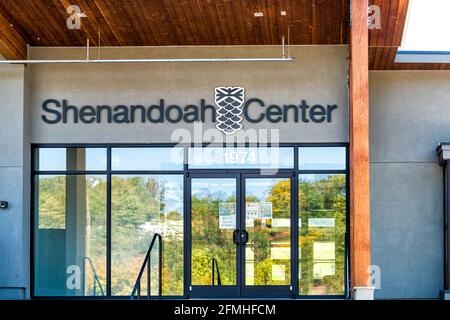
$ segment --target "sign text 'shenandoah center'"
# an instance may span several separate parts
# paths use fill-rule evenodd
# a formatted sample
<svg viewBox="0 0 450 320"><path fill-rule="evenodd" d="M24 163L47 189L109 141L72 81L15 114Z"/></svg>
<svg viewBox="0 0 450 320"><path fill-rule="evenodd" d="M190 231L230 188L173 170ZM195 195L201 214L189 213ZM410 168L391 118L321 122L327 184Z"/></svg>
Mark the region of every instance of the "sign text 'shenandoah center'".
<svg viewBox="0 0 450 320"><path fill-rule="evenodd" d="M166 122L173 123L185 122L186 123L216 121L216 108L212 105L207 103L205 99L200 99L199 104L189 104L182 106L166 103L165 99L160 99L159 103L148 106L140 105L118 105L114 106L106 105L84 105L80 107L70 104L68 100L46 99L42 105L43 113L41 117L44 122L49 124L66 123L117 123L121 124L140 123L162 123ZM243 105L243 118L250 123L259 123L265 121L273 123L285 122L322 123L331 123L333 119L333 111L339 107L335 104L330 105L310 104L304 100L297 104L287 104L281 105L267 104L260 98L249 98Z"/></svg>

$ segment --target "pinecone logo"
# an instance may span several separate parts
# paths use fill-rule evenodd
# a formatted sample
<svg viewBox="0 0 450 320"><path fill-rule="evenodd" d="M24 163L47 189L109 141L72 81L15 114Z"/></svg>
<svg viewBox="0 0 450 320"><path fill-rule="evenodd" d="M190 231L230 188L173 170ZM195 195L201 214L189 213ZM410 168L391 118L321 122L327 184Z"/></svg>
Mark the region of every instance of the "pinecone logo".
<svg viewBox="0 0 450 320"><path fill-rule="evenodd" d="M216 87L215 90L215 103L218 107L216 115L216 128L220 130L226 134L232 134L241 129L242 127L241 123L242 119L241 115L243 111L241 108L244 102L245 95L245 91L243 87Z"/></svg>

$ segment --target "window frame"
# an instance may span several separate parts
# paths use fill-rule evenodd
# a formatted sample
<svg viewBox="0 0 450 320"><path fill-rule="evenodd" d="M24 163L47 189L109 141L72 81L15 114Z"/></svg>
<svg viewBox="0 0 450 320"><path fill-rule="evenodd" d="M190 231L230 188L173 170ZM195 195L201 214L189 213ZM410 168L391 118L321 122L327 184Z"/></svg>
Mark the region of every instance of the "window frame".
<svg viewBox="0 0 450 320"><path fill-rule="evenodd" d="M284 169L279 169L278 172L292 174L293 183L292 196L295 226L293 236L295 248L298 249L298 187L300 174L345 174L346 186L346 223L345 246L345 295L298 295L298 267L297 274L291 279L296 299L349 299L349 267L349 230L350 226L349 213L350 196L349 189L349 142L333 142L329 143L299 143L259 144L216 144L204 143L200 145L196 144L155 143L136 144L116 143L90 143L82 144L43 143L31 144L31 170L30 181L31 185L30 200L30 298L35 299L128 299L130 296L111 296L111 181L111 176L121 174L144 175L148 174L159 175L183 175L184 179L183 186L184 223L183 227L184 235L184 260L187 256L188 245L187 230L190 224L187 204L189 200L186 187L188 177L192 173L260 173L260 169L188 169L189 148L202 146L245 147L294 147L294 168ZM35 218L36 210L34 201L36 189L34 179L40 175L106 175L107 181L106 212L107 238L106 247L107 251L106 260L106 296L35 296ZM112 148L172 148L174 147L184 147L184 162L182 170L134 170L112 171ZM107 163L106 170L76 170L54 171L40 171L35 168L35 151L40 148L107 148ZM346 151L346 165L345 170L299 170L299 147L344 147ZM186 261L184 261L184 295L178 296L163 296L162 299L184 299L188 298L187 278ZM295 265L299 265L297 256L292 256L291 260Z"/></svg>

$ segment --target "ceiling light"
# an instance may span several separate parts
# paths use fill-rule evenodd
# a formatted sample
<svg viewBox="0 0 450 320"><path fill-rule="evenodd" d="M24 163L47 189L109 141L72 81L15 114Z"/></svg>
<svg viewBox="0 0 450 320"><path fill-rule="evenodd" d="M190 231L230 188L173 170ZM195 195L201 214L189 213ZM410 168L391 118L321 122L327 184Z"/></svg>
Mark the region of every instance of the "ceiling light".
<svg viewBox="0 0 450 320"><path fill-rule="evenodd" d="M254 16L257 17L263 17L264 16L263 12L254 12Z"/></svg>
<svg viewBox="0 0 450 320"><path fill-rule="evenodd" d="M280 11L281 16L286 16L287 15L286 11Z"/></svg>

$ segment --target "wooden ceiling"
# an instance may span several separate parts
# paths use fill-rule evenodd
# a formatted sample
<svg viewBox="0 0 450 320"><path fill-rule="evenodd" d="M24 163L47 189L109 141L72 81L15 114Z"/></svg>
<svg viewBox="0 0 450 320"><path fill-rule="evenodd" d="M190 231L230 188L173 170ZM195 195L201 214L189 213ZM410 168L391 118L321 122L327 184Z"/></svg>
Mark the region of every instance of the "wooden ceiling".
<svg viewBox="0 0 450 320"><path fill-rule="evenodd" d="M75 0L0 0L0 54L9 59L26 59L26 45L35 46L85 46L88 37L92 46L97 45L99 31L101 36L101 45L106 46L225 45L281 45L281 37L290 33L290 43L297 45L318 45L349 44L349 0ZM405 22L408 0L370 0L371 4L380 5L382 12L382 29L370 31L369 48L370 68L374 70L397 69L450 69L448 65L394 64L397 48L400 44ZM81 30L69 30L66 26L66 21L69 15L66 11L67 7L74 4L78 5L87 17L81 19ZM255 17L254 12L263 12L263 17Z"/></svg>
<svg viewBox="0 0 450 320"><path fill-rule="evenodd" d="M289 26L291 44L344 44L348 42L349 0L75 0L0 0L0 14L22 38L29 46L85 46L87 36L93 45L97 45L99 29L103 46L144 46L185 45L267 45L280 44L282 35L287 36ZM65 22L69 16L65 9L72 4L77 4L88 18L81 18L81 30L68 30ZM254 12L262 12L264 17L255 17ZM281 15L282 10L287 15Z"/></svg>

